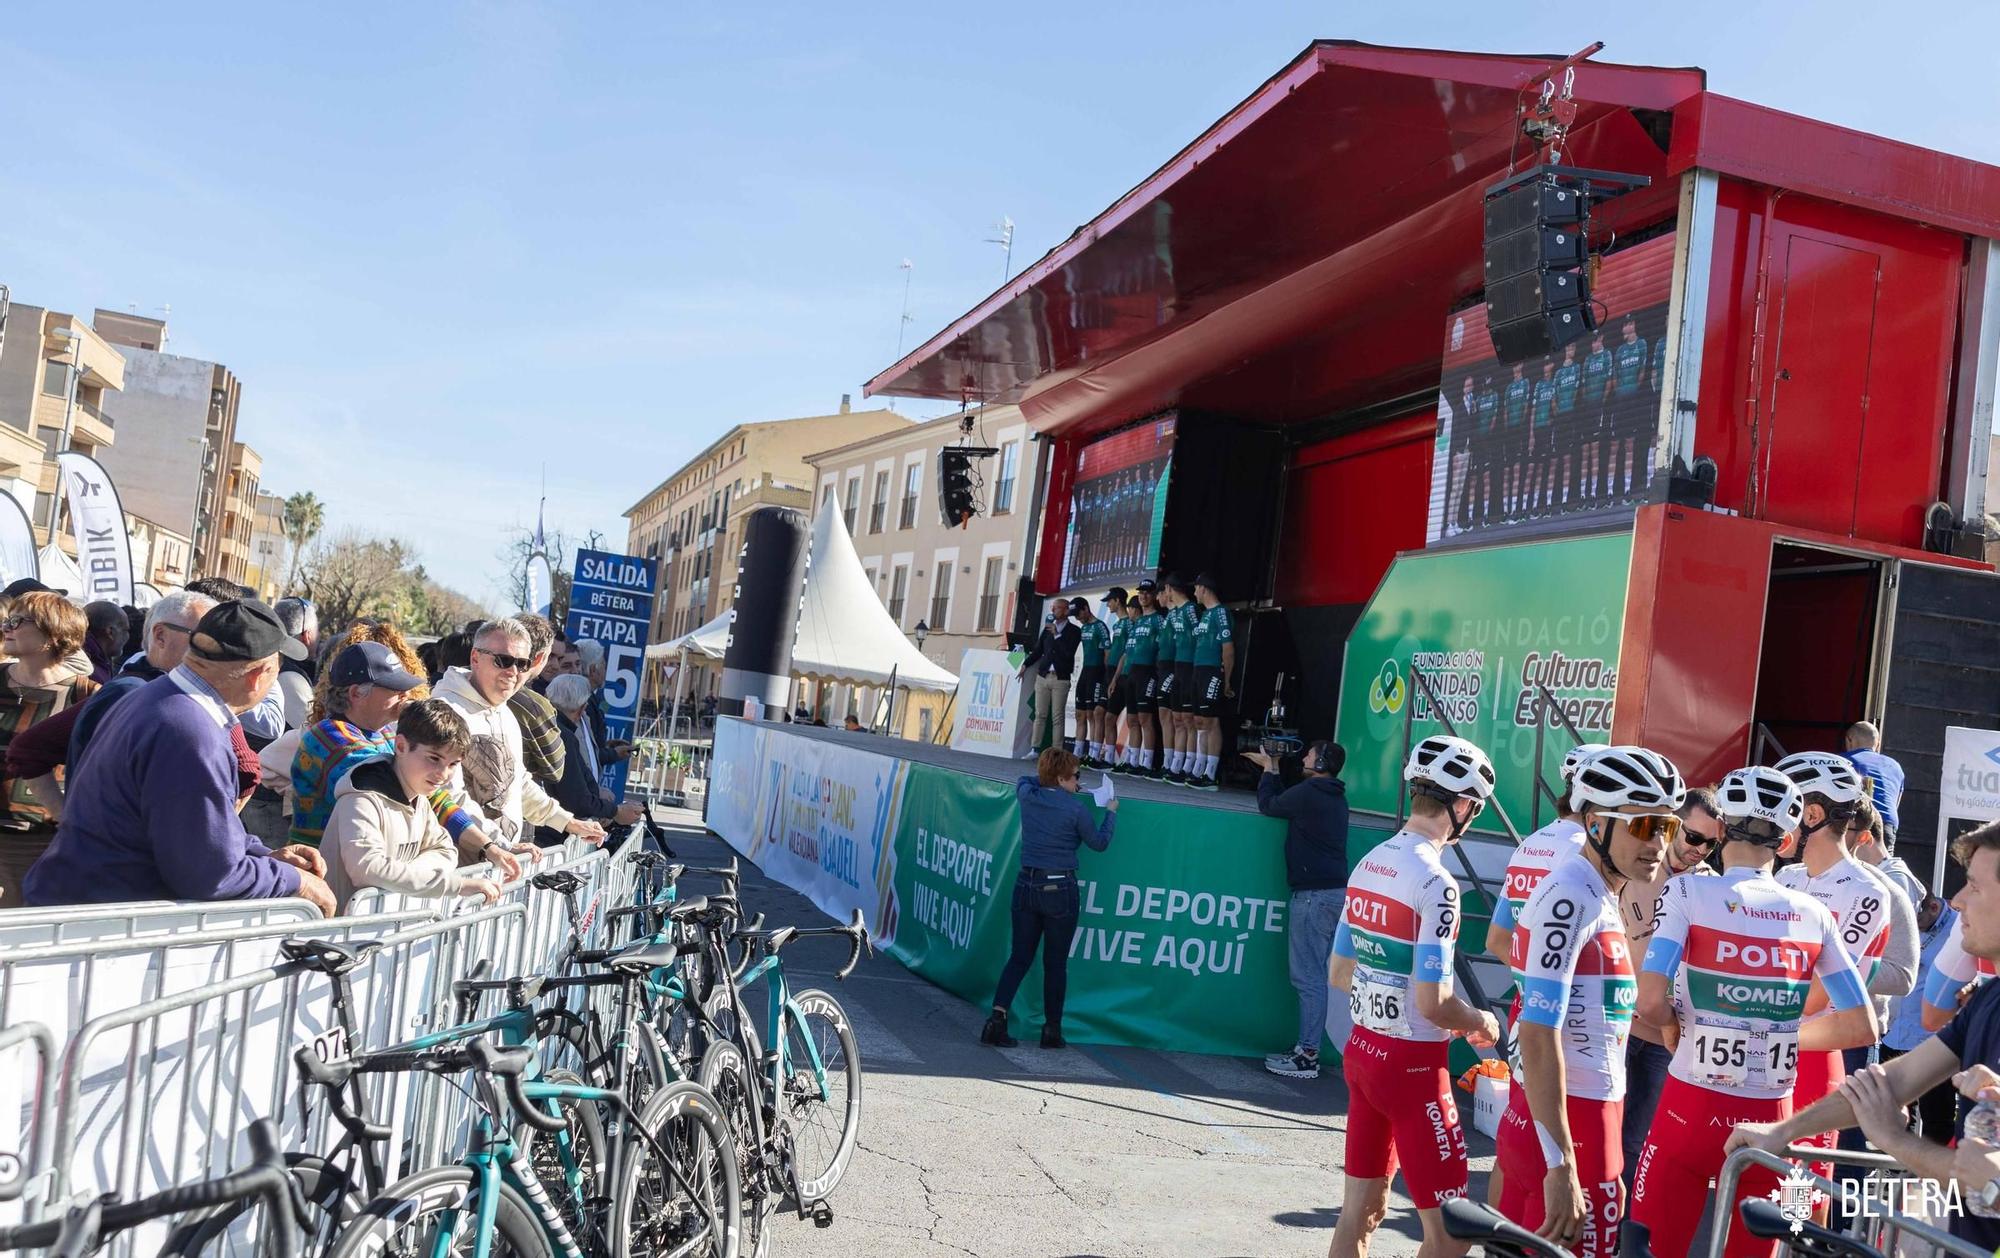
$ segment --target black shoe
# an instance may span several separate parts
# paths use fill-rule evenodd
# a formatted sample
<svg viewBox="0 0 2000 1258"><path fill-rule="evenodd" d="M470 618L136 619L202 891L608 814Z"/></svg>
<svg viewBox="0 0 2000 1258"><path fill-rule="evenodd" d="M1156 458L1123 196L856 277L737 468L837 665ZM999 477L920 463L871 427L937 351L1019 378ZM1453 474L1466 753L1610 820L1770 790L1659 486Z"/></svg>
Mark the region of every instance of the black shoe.
<svg viewBox="0 0 2000 1258"><path fill-rule="evenodd" d="M1008 1022L1006 1014L996 1011L987 1018L980 1035L980 1043L1003 1048L1017 1047L1019 1042L1008 1034Z"/></svg>
<svg viewBox="0 0 2000 1258"><path fill-rule="evenodd" d="M1042 1049L1062 1049L1067 1047L1067 1043L1062 1034L1059 1026L1049 1025L1042 1029L1040 1042Z"/></svg>
<svg viewBox="0 0 2000 1258"><path fill-rule="evenodd" d="M1165 776L1165 770L1161 767L1156 765L1145 771L1144 775L1154 781L1159 782L1167 780Z"/></svg>
<svg viewBox="0 0 2000 1258"><path fill-rule="evenodd" d="M1184 784L1187 780L1184 774L1180 770L1172 769L1165 770L1163 781L1172 784Z"/></svg>
<svg viewBox="0 0 2000 1258"><path fill-rule="evenodd" d="M1192 780L1190 784L1196 789L1207 792L1219 792L1219 781L1213 777L1200 777Z"/></svg>

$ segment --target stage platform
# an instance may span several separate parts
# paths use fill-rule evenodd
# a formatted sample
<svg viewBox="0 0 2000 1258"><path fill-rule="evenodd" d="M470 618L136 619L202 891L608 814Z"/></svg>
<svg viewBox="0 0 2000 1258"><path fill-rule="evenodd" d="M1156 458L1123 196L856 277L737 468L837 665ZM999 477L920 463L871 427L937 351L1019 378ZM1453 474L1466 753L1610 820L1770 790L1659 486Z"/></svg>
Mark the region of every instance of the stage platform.
<svg viewBox="0 0 2000 1258"><path fill-rule="evenodd" d="M1010 784L1035 771L1033 759L1009 760L983 754L958 751L944 746L866 733L852 733L836 728L781 723L771 727L785 733ZM1227 811L1257 813L1255 791L1226 788L1212 793L1114 773L1115 789L1120 798ZM1086 769L1081 772L1082 787L1087 791L1096 784L1100 776L1097 770Z"/></svg>

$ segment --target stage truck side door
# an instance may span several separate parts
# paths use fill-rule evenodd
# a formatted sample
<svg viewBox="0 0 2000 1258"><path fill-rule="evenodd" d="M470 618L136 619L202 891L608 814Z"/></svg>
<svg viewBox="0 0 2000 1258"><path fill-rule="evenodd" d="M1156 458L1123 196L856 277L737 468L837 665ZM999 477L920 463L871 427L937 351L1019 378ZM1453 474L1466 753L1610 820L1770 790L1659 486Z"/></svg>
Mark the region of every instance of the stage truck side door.
<svg viewBox="0 0 2000 1258"><path fill-rule="evenodd" d="M1856 510L1855 478L1866 473L1861 463L1867 415L1869 379L1881 261L1878 254L1794 233L1784 238L1783 283L1776 313L1769 411L1756 461L1764 486L1761 516L1841 536L1853 535Z"/></svg>

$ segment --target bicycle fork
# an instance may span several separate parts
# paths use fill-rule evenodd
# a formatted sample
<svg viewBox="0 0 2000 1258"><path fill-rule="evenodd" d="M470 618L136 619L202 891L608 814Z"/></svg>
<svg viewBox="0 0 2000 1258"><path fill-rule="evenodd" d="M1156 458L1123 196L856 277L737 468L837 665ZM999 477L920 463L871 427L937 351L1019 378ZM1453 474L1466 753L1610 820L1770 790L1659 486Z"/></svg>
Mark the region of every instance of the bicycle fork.
<svg viewBox="0 0 2000 1258"><path fill-rule="evenodd" d="M517 1144L511 1147L508 1165L523 1196L529 1201L542 1225L555 1243L561 1258L585 1258L530 1162L525 1148Z"/></svg>

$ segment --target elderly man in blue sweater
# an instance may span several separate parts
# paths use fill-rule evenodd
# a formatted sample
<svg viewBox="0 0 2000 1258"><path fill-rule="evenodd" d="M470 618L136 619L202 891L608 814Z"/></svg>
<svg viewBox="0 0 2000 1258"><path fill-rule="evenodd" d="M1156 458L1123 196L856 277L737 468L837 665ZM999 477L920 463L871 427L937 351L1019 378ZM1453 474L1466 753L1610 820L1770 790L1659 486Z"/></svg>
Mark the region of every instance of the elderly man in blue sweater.
<svg viewBox="0 0 2000 1258"><path fill-rule="evenodd" d="M237 815L238 779L230 728L271 693L281 658L302 655L305 647L286 634L272 610L254 599L219 604L200 618L183 663L135 691L105 716L70 784L65 811L53 843L24 879L23 890L30 906L153 900L205 901L301 897L331 916L335 905L318 852L300 845L271 850L246 833Z"/></svg>

